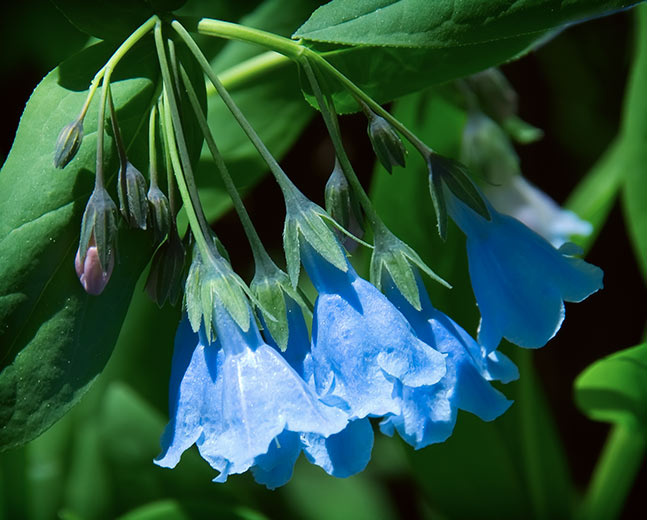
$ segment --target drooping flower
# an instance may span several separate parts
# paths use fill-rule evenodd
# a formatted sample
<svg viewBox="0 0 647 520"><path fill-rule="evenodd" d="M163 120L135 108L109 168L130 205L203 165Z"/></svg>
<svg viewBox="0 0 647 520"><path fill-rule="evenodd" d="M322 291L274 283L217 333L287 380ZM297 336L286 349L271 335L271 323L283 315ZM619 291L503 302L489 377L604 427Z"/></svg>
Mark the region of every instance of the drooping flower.
<svg viewBox="0 0 647 520"><path fill-rule="evenodd" d="M204 459L221 474L214 481L223 483L230 474L243 473L253 466L277 468L275 448L285 446L278 458L282 465L286 457L293 457L288 463L290 470L299 453L289 448L301 432L327 437L342 430L347 424L346 414L337 408L326 405L319 400L316 394L288 364L278 352L263 341L254 320L250 318L248 331L243 331L221 304L215 306L213 318L218 340L209 345L203 334L193 334L187 319L181 324L177 334L170 388L170 421L162 438L163 452L155 462L162 467L175 467L183 451L195 443ZM266 484L270 488L284 483L282 475L275 474Z"/></svg>
<svg viewBox="0 0 647 520"><path fill-rule="evenodd" d="M588 222L581 219L571 211L563 209L549 196L530 183L520 175L516 175L507 179L499 185L485 186L484 190L493 207L500 212L514 217L558 248L568 241L572 235L579 235L588 236L592 231L592 225Z"/></svg>
<svg viewBox="0 0 647 520"><path fill-rule="evenodd" d="M558 250L536 233L514 218L501 214L488 204L491 219L487 220L476 213L446 190L447 208L448 212L467 237L466 243L472 286L481 315L478 340L488 353L494 351L503 337L514 343L525 348L540 348L558 332L564 317L564 301L579 302L602 287L603 271L597 267L573 256L573 248L566 245Z"/></svg>
<svg viewBox="0 0 647 520"><path fill-rule="evenodd" d="M387 296L405 316L420 339L446 356L447 372L437 384L413 388L400 385L398 389L401 403L401 413L388 416L379 425L383 433L391 436L396 429L401 437L418 450L433 443L445 441L452 433L455 425L458 409L469 411L486 421L491 421L505 412L512 403L487 382L495 379L507 382L518 378L518 370L510 360L499 352L487 355L482 347L463 329L450 318L433 307L420 276L416 272L416 279L420 296L421 309L417 311L400 291L391 277L385 271L382 285Z"/></svg>
<svg viewBox="0 0 647 520"><path fill-rule="evenodd" d="M347 407L351 418L360 418L400 413L400 403L395 395L398 385L413 387L436 384L445 373L444 355L431 348L418 338L404 317L383 294L371 284L359 277L349 263L345 273L327 261L307 244L302 247L301 258L311 280L318 292L314 313L311 350L312 374L318 392L327 403Z"/></svg>
<svg viewBox="0 0 647 520"><path fill-rule="evenodd" d="M342 431L326 437L315 433L302 433L284 439L286 442L279 442L280 446L272 445L270 454L252 468L256 481L267 485L269 481L277 486L288 481L292 473L292 467L302 449L309 461L319 466L332 476L344 478L363 471L370 460L374 437L372 427L368 418L352 420ZM294 370L306 381L313 385L312 362L310 351L310 339L304 317L300 307L290 296L284 294L289 332L287 348L282 354ZM265 328L264 335L268 343L279 350L278 346L269 333L269 329ZM281 457L283 451L287 456Z"/></svg>

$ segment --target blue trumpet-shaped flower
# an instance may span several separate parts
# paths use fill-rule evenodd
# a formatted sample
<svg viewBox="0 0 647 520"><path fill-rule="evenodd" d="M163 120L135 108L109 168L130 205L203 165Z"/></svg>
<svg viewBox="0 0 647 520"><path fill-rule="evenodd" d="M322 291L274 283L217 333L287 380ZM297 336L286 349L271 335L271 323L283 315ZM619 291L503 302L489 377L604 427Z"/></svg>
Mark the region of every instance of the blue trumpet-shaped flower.
<svg viewBox="0 0 647 520"><path fill-rule="evenodd" d="M183 451L195 443L204 459L221 474L214 481L225 482L229 474L245 472L253 466L259 467L258 472L276 468L278 458L284 471L290 471L299 452L293 448L300 433L316 434L327 437L344 429L347 423L347 415L339 409L325 405L318 398L316 394L288 364L278 352L263 341L253 319L247 331L243 331L221 304L213 310L218 341L208 345L203 336L194 335L185 319L177 333L170 389L170 421L162 438L163 452L155 463L165 467L175 467ZM270 487L284 483L289 478L276 472L266 483ZM282 463L285 458L290 459L287 465ZM276 448L283 448L277 456Z"/></svg>
<svg viewBox="0 0 647 520"><path fill-rule="evenodd" d="M595 266L572 256L573 248L566 245L557 250L544 239L514 218L499 213L488 204L491 220L487 220L476 213L447 191L447 211L467 237L467 250L472 287L481 313L481 320L478 339L488 352L494 351L503 337L518 345L527 348L540 348L558 332L564 317L564 301L579 302L602 287L603 271Z"/></svg>
<svg viewBox="0 0 647 520"><path fill-rule="evenodd" d="M437 384L412 388L400 385L398 389L401 405L401 412L385 418L380 425L382 432L391 436L395 430L410 444L417 449L446 440L454 429L458 409L466 410L487 421L493 420L507 410L512 402L489 384L489 380L497 379L507 382L518 378L518 370L510 360L498 352L487 355L471 336L447 316L433 307L418 272L416 276L420 298L421 310L416 310L402 294L391 277L384 273L383 287L388 297L409 321L418 337L433 348L446 355L447 372Z"/></svg>
<svg viewBox="0 0 647 520"><path fill-rule="evenodd" d="M336 404L348 410L351 419L400 413L400 401L396 395L399 386L416 387L436 384L445 373L444 355L431 348L418 338L405 318L382 293L371 284L358 276L349 263L345 273L327 261L308 245L303 245L301 258L312 282L319 293L315 305L313 324L311 357L313 378L318 392L327 403Z"/></svg>
<svg viewBox="0 0 647 520"><path fill-rule="evenodd" d="M330 475L342 478L350 476L363 471L370 459L373 443L373 431L369 420L365 418L350 421L347 427L340 432L327 437L314 433L301 433L279 441L280 447L273 444L268 455L252 469L256 480L271 487L276 487L286 482L292 474L292 467L302 449L309 461L321 467ZM310 353L310 342L308 330L300 307L290 296L285 296L289 332L287 349L282 354L297 373L312 384L312 361ZM279 349L266 327L264 333L267 343ZM288 454L281 458L281 452Z"/></svg>

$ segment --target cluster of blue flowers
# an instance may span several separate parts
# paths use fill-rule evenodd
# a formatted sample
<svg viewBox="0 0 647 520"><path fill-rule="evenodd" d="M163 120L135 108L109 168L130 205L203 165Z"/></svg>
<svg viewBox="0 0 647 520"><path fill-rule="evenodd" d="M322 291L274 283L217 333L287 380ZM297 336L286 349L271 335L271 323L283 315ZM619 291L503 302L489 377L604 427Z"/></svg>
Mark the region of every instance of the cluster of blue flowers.
<svg viewBox="0 0 647 520"><path fill-rule="evenodd" d="M490 219L484 218L447 191L447 211L467 237L467 250L472 287L482 316L477 342L453 320L433 307L419 274L415 271L420 300L418 309L404 296L387 270L382 271L381 291L357 274L349 262L343 271L306 242L300 245L300 259L317 292L310 336L300 305L284 292L289 332L287 349L282 353L266 327L260 331L249 307L249 326L245 331L216 297L212 319L217 338L210 344L203 328L195 334L186 318L181 322L176 338L170 387L170 420L162 439L163 452L155 462L163 467L175 467L184 451L195 443L204 459L219 472L216 482L224 482L229 475L251 470L256 480L272 489L287 483L300 452L332 476L347 477L363 470L370 459L374 433L369 418L378 418L380 431L390 436L396 432L416 449L446 440L452 433L459 408L490 422L507 410L512 403L489 383L493 381L510 382L518 377L517 367L497 349L502 337L527 349L541 347L556 334L564 317L564 301L580 301L602 287L602 270L574 256L572 246L557 248L513 218L501 214L489 205Z"/></svg>

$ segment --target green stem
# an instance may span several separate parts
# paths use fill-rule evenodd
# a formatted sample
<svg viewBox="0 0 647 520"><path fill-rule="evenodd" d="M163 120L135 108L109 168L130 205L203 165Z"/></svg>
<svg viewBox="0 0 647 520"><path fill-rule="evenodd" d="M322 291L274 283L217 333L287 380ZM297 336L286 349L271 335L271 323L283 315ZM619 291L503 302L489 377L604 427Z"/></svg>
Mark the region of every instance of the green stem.
<svg viewBox="0 0 647 520"><path fill-rule="evenodd" d="M425 157L431 149L404 125L376 102L362 90L318 53L306 47L299 42L260 30L242 26L237 24L204 18L197 23L197 32L205 35L248 42L256 44L275 51L288 57L300 63L305 60L311 60L338 80L356 99L361 100L376 113L384 118L395 128Z"/></svg>
<svg viewBox="0 0 647 520"><path fill-rule="evenodd" d="M198 33L210 36L243 41L256 44L273 50L290 58L296 60L306 51L305 47L295 41L261 30L243 26L238 24L206 18L198 20L196 29Z"/></svg>
<svg viewBox="0 0 647 520"><path fill-rule="evenodd" d="M335 151L340 164L348 181L357 195L369 221L375 233L384 227L367 194L353 169L342 142L337 123L334 110L331 110L326 101L321 90L313 69L308 60L303 60L302 65L312 87L323 118L332 140Z"/></svg>
<svg viewBox="0 0 647 520"><path fill-rule="evenodd" d="M156 141L157 117L157 107L155 106L150 110L149 119L149 164L150 184L151 188L158 188L158 178L157 155Z"/></svg>
<svg viewBox="0 0 647 520"><path fill-rule="evenodd" d="M169 101L168 91L165 87L163 93L165 107L164 114L164 124L166 141L171 161L172 168L186 211L190 226L203 259L214 259L213 249L207 242L205 235L193 206L191 197L182 171L182 167L175 141L173 124L168 105Z"/></svg>
<svg viewBox="0 0 647 520"><path fill-rule="evenodd" d="M293 61L283 55L273 51L267 51L235 65L219 73L218 76L222 84L228 89L236 89L239 85L244 84L265 73L280 69ZM217 92L213 84L207 85L207 96L212 96Z"/></svg>
<svg viewBox="0 0 647 520"><path fill-rule="evenodd" d="M270 170L276 179L286 198L295 196L299 193L295 186L282 169L238 107L231 96L222 84L212 69L208 61L198 46L181 24L177 21L173 21L172 26L183 40L191 51L223 101L245 133L269 167Z"/></svg>
<svg viewBox="0 0 647 520"><path fill-rule="evenodd" d="M215 247L208 243L207 239L211 234L204 215L195 183L186 143L183 132L178 108L173 89L173 84L163 41L161 23L156 22L154 32L155 41L164 85L165 115L165 125L167 137L167 141L175 176L187 213L192 230L204 259L214 259L220 256Z"/></svg>
<svg viewBox="0 0 647 520"><path fill-rule="evenodd" d="M90 104L101 81L106 75L108 79L106 83L109 83L109 78L114 68L130 49L144 36L153 28L158 19L157 15L153 15L137 29L124 41L107 62L97 73L94 77L91 83L88 95L79 115L79 119L84 119Z"/></svg>
<svg viewBox="0 0 647 520"><path fill-rule="evenodd" d="M246 209L225 163L218 149L205 116L202 110L194 88L183 66L180 64L179 70L183 84L186 90L193 109L217 168L242 224L251 247L257 269L270 269L276 266L265 249Z"/></svg>
<svg viewBox="0 0 647 520"><path fill-rule="evenodd" d="M593 477L581 507L579 518L589 520L609 520L620 517L625 500L631 488L637 473L644 461L646 442L643 429L633 424L623 423L618 423L613 426L594 471Z"/></svg>

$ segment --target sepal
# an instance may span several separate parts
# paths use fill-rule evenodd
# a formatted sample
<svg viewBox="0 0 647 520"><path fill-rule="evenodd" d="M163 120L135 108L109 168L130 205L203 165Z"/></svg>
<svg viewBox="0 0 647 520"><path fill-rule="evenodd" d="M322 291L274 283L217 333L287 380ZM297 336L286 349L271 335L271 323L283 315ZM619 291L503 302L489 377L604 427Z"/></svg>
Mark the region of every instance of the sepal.
<svg viewBox="0 0 647 520"><path fill-rule="evenodd" d="M160 244L168 234L170 227L170 213L169 202L165 194L160 190L158 186L151 184L148 191L147 196L150 212L150 223L153 230L155 244Z"/></svg>
<svg viewBox="0 0 647 520"><path fill-rule="evenodd" d="M443 184L457 198L482 217L489 221L491 217L486 203L483 197L471 180L466 166L454 160L429 151L426 158L429 175L429 187L438 223L439 234L444 239L446 235L447 211Z"/></svg>
<svg viewBox="0 0 647 520"><path fill-rule="evenodd" d="M120 205L120 210L124 218L130 227L143 230L147 229L148 209L146 183L144 178L140 171L136 168L127 160L120 169L118 180L118 193Z"/></svg>
<svg viewBox="0 0 647 520"><path fill-rule="evenodd" d="M185 287L185 306L193 329L196 333L203 323L208 340L213 339L213 321L215 317L214 307L222 305L241 330L247 332L250 326L249 304L246 295L247 290L239 276L233 271L227 261L222 257L211 256L205 261L196 248L194 252Z"/></svg>
<svg viewBox="0 0 647 520"><path fill-rule="evenodd" d="M96 186L86 206L82 220L78 254L80 263L84 264L88 250L91 246L96 248L99 262L104 273L108 272L109 266L114 265L114 259L116 244L117 223L116 225L117 207L104 187Z"/></svg>
<svg viewBox="0 0 647 520"><path fill-rule="evenodd" d="M434 280L448 287L452 287L429 268L415 251L382 226L376 230L373 253L370 264L370 282L382 291L382 282L388 274L400 292L416 310L421 310L421 301L415 274L415 265Z"/></svg>
<svg viewBox="0 0 647 520"><path fill-rule="evenodd" d="M56 168L62 169L75 157L80 147L83 137L83 119L78 119L63 127L57 139L54 158L54 164Z"/></svg>
<svg viewBox="0 0 647 520"><path fill-rule="evenodd" d="M354 236L361 238L364 234L364 226L363 217L359 203L346 178L337 160L336 159L334 168L325 186L325 207L327 212L337 223ZM358 242L340 232L335 232L338 238L349 252L355 251Z"/></svg>
<svg viewBox="0 0 647 520"><path fill-rule="evenodd" d="M176 304L181 293L185 272L185 261L186 253L184 245L178 235L176 227L173 225L169 231L167 238L154 253L149 274L146 283L146 291L150 298L161 308L168 299L172 306Z"/></svg>
<svg viewBox="0 0 647 520"><path fill-rule="evenodd" d="M398 166L405 167L405 162L406 150L399 136L387 120L369 110L365 110L369 120L368 125L368 134L374 151L377 157L387 171L391 174L393 166Z"/></svg>
<svg viewBox="0 0 647 520"><path fill-rule="evenodd" d="M288 273L293 287L297 287L300 269L300 249L302 245L302 240L307 243L319 254L331 264L343 272L347 272L347 263L345 254L331 229L327 226L326 219L331 219L323 209L295 190L290 197L286 197L286 219L284 229L284 246Z"/></svg>

